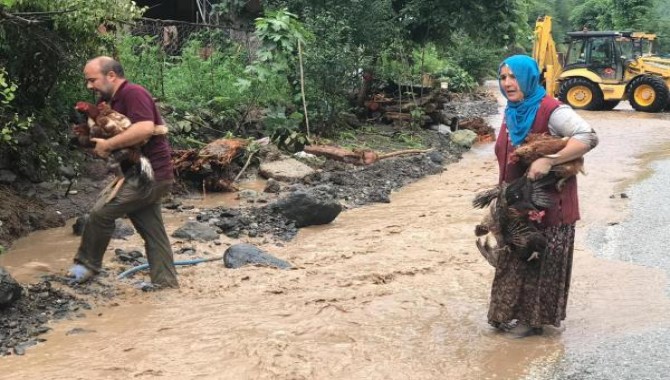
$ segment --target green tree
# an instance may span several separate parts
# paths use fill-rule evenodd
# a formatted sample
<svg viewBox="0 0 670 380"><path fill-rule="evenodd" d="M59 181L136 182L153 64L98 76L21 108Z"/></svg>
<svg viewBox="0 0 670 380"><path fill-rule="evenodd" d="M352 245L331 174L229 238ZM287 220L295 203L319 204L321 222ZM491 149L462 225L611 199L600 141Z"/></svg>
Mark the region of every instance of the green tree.
<svg viewBox="0 0 670 380"><path fill-rule="evenodd" d="M613 29L613 23L611 10L612 8L612 0L588 0L580 4L576 5L570 15L570 23L572 27L571 30L580 30L584 29L600 31Z"/></svg>
<svg viewBox="0 0 670 380"><path fill-rule="evenodd" d="M22 109L40 109L50 104L63 102L63 88L71 87L77 75L77 86L81 89L81 64L92 55L110 51L111 42L108 36L98 30L104 29L119 29L126 23L141 15L142 10L129 0L100 0L93 2L82 0L1 0L4 2L0 14L0 67L5 67L10 77L14 78L18 86L15 105Z"/></svg>
<svg viewBox="0 0 670 380"><path fill-rule="evenodd" d="M629 30L646 31L650 26L651 17L654 9L654 0L612 0L612 13L613 25L615 29L624 30Z"/></svg>

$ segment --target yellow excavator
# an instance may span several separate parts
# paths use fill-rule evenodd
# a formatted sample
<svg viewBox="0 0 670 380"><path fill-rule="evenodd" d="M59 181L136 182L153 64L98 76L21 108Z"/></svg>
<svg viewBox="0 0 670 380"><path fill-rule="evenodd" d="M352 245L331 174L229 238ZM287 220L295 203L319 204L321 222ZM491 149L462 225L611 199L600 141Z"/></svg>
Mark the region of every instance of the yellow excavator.
<svg viewBox="0 0 670 380"><path fill-rule="evenodd" d="M558 52L551 33L551 16L542 16L536 21L535 36L532 56L536 60L543 75L543 83L548 93L576 109L591 110L612 110L620 101L627 100L635 110L646 112L659 112L668 107L670 99L670 59L659 57L655 52L657 35L635 32L595 31L567 32L568 49L565 54Z"/></svg>

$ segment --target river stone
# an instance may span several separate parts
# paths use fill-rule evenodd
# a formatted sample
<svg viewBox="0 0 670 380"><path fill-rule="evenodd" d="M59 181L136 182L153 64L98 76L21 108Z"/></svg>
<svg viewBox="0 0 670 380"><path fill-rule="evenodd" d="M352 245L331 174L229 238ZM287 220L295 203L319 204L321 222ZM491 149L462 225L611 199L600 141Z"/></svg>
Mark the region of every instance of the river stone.
<svg viewBox="0 0 670 380"><path fill-rule="evenodd" d="M452 141L456 144L463 147L471 148L475 142L477 138L476 133L470 130L465 129L461 129L454 132L450 135Z"/></svg>
<svg viewBox="0 0 670 380"><path fill-rule="evenodd" d="M303 178L314 173L314 169L303 163L293 158L289 158L271 162L263 162L260 166L259 170L260 174L266 178L272 178L276 180L292 183L300 181Z"/></svg>
<svg viewBox="0 0 670 380"><path fill-rule="evenodd" d="M279 193L281 190L281 184L276 180L272 178L268 179L265 187L263 191L267 193Z"/></svg>
<svg viewBox="0 0 670 380"><path fill-rule="evenodd" d="M281 269L288 269L293 266L289 263L275 257L250 244L241 243L233 245L226 249L223 259L225 267L236 269L251 264L257 264L275 267Z"/></svg>
<svg viewBox="0 0 670 380"><path fill-rule="evenodd" d="M285 217L295 222L295 226L299 228L312 225L318 225L330 223L337 217L342 210L341 204L332 197L317 193L313 191L309 192L300 190L292 193L276 202L273 207Z"/></svg>
<svg viewBox="0 0 670 380"><path fill-rule="evenodd" d="M192 240L196 240L204 242L218 239L219 235L217 231L208 224L195 221L190 221L172 233L172 237L183 239Z"/></svg>
<svg viewBox="0 0 670 380"><path fill-rule="evenodd" d="M19 299L22 293L22 288L20 285L4 268L0 267L0 309L10 305L15 301Z"/></svg>
<svg viewBox="0 0 670 380"><path fill-rule="evenodd" d="M133 235L135 232L134 228L128 223L125 222L121 219L117 219L115 222L115 229L112 235L112 239L124 239L129 236ZM73 234L77 236L81 236L82 235L89 218L89 213L84 215L76 218L75 222L72 226Z"/></svg>
<svg viewBox="0 0 670 380"><path fill-rule="evenodd" d="M16 181L17 175L13 172L9 170L2 169L1 171L0 169L0 183L5 184L10 184Z"/></svg>

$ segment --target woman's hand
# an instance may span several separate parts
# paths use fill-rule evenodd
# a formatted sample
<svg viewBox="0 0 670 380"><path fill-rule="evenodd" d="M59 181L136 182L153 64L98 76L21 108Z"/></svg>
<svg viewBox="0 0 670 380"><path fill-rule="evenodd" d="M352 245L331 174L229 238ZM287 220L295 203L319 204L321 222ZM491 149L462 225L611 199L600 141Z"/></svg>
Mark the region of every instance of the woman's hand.
<svg viewBox="0 0 670 380"><path fill-rule="evenodd" d="M533 181L541 178L548 174L553 165L553 159L546 157L541 157L533 162L528 170L527 177Z"/></svg>

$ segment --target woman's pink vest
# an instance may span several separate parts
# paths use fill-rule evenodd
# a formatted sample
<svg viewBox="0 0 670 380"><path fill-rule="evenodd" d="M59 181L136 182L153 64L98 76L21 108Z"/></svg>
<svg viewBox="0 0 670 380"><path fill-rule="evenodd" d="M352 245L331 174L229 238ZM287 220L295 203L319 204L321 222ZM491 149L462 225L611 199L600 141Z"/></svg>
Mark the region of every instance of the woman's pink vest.
<svg viewBox="0 0 670 380"><path fill-rule="evenodd" d="M560 193L552 187L548 188L554 205L547 210L543 219L542 225L546 227L564 224L572 224L580 219L577 189L577 181L575 176L566 181L564 187ZM524 175L529 167L521 163L513 164L508 163L510 154L515 151L509 139L505 121L503 119L503 123L495 145L495 152L499 165L499 183L506 182L508 183ZM531 133L545 133L549 134L549 129L548 124L551 114L561 103L557 100L547 95L542 101L532 126Z"/></svg>

